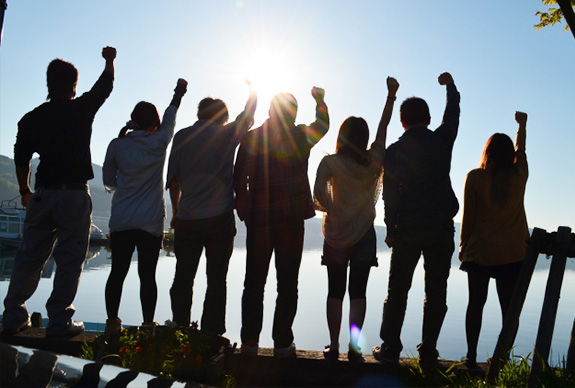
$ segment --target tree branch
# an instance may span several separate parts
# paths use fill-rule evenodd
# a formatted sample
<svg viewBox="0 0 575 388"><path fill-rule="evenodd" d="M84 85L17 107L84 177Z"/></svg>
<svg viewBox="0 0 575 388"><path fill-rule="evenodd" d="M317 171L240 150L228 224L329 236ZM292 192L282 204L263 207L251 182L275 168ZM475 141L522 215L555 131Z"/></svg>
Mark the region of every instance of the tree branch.
<svg viewBox="0 0 575 388"><path fill-rule="evenodd" d="M556 0L556 1L560 8L566 21L569 26L572 33L575 39L575 13L572 5L570 0Z"/></svg>

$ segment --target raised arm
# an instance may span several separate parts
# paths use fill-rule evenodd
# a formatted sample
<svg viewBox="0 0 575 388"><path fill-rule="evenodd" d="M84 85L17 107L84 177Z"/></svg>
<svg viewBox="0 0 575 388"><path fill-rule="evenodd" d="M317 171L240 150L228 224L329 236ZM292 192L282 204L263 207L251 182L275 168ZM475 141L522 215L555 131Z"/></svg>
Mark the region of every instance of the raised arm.
<svg viewBox="0 0 575 388"><path fill-rule="evenodd" d="M316 119L313 123L306 127L306 133L309 143L313 146L326 134L329 128L329 115L327 106L324 99L325 95L325 90L317 87L313 87L311 92L313 97L316 102Z"/></svg>
<svg viewBox="0 0 575 388"><path fill-rule="evenodd" d="M230 129L235 130L236 138L237 143L241 142L242 138L253 125L254 121L254 116L257 105L257 91L250 80L246 79L246 82L250 88L248 100L247 101L243 112L242 112L237 116L236 120L226 125L226 128Z"/></svg>
<svg viewBox="0 0 575 388"><path fill-rule="evenodd" d="M115 72L114 63L117 53L115 48L107 46L103 48L102 52L102 56L105 60L105 67L104 71L108 72L109 73L113 76Z"/></svg>
<svg viewBox="0 0 575 388"><path fill-rule="evenodd" d="M388 93L386 103L382 113L382 116L379 123L377 132L376 137L376 141L381 142L385 147L385 143L387 134L387 128L390 122L392 114L397 91L399 87L399 84L395 78L391 77L387 77L387 85Z"/></svg>
<svg viewBox="0 0 575 388"><path fill-rule="evenodd" d="M159 129L155 134L157 134L159 144L166 149L172 139L176 123L176 115L182 98L185 94L187 90L187 81L180 78L177 82L176 88L174 90L174 94L169 106L165 111Z"/></svg>
<svg viewBox="0 0 575 388"><path fill-rule="evenodd" d="M526 127L527 117L528 117L526 113L517 111L515 114L515 119L518 124L518 128L516 136L515 144L516 150L521 150L525 152L526 148Z"/></svg>
<svg viewBox="0 0 575 388"><path fill-rule="evenodd" d="M442 123L436 130L436 132L446 138L450 143L454 142L457 135L459 123L460 109L459 102L460 104L460 96L454 83L453 78L450 73L446 72L437 77L439 84L446 86L446 105L443 117Z"/></svg>
<svg viewBox="0 0 575 388"><path fill-rule="evenodd" d="M178 108L180 107L182 97L186 94L187 90L187 86L188 84L186 80L181 78L179 79L178 79L176 88L174 90L174 94L170 104L170 106L174 106Z"/></svg>

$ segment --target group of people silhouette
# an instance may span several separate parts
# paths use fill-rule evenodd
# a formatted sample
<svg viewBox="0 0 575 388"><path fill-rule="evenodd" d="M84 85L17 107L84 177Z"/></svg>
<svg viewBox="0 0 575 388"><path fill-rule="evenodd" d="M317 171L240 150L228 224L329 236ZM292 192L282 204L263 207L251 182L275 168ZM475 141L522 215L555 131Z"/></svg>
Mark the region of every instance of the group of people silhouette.
<svg viewBox="0 0 575 388"><path fill-rule="evenodd" d="M225 102L209 97L200 101L197 110L198 121L174 134L176 115L188 83L179 78L172 99L161 120L155 105L143 101L136 105L127 123L109 144L103 168L103 181L107 191L113 194L109 225L112 266L105 290L107 316L105 334L122 329L119 309L122 291L133 253L137 249L143 326L153 326L157 300L156 267L162 243L165 215L164 191L168 189L173 211L174 249L177 261L170 297L174 324L189 327L194 281L200 259L205 252L207 283L200 328L209 335L225 334L226 278L236 232L234 209L247 228L247 251L241 322L241 353L250 356L258 353L263 316L263 296L272 255L276 266L277 294L272 333L275 357L296 356L292 326L297 310L299 270L303 253L304 221L323 211L324 246L321 263L327 267L328 283L326 310L330 342L323 353L327 360L339 359L343 299L348 289L350 301L348 361L357 362L364 360L358 340L366 314L366 290L371 267L376 265L375 205L381 194L385 205L386 244L392 249L388 285L380 333L382 344L373 348L373 356L382 363L397 364L403 348L400 337L414 271L421 255L424 261L425 293L422 339L417 348L421 366L434 366L438 359L437 342L447 309L446 290L454 247L454 217L460 208L450 180L452 152L459 125L459 93L449 72L439 75L438 83L446 88L446 105L441 125L433 131L428 128L431 116L425 99L410 96L400 106L400 120L406 132L394 143L386 147L387 128L391 120L399 84L392 76L387 78L388 95L374 141L368 148L370 131L364 118L349 116L339 128L335 153L324 157L319 165L312 193L308 179L308 160L312 149L329 130L329 116L323 89L314 87L311 92L316 105L316 120L310 125L296 124L298 101L289 93L277 94L271 102L268 120L252 131L258 95L252 85L245 108L231 123ZM73 320L74 301L89 241L91 202L87 183L92 177L90 146L93 118L113 89L115 48L104 47L105 69L90 91L75 99L78 70L70 63L56 58L47 68L48 101L26 114L19 122L14 157L22 202L27 210L22 243L18 251L4 304L3 333L15 334L32 326L26 303L37 288L43 266L52 254L57 265L53 290L46 304L48 316L47 337L67 337L84 331L84 324ZM468 174L465 186L459 257L468 276L469 302L466 315L467 355L463 358L469 368L475 367L482 314L490 279L495 278L503 318L518 277L529 236L523 201L528 172L525 149L527 115L517 111L515 117L519 126L515 146L507 134L495 133L486 143L479 167ZM30 161L34 153L41 155L33 193L30 187ZM167 179L163 180L164 165L170 143Z"/></svg>

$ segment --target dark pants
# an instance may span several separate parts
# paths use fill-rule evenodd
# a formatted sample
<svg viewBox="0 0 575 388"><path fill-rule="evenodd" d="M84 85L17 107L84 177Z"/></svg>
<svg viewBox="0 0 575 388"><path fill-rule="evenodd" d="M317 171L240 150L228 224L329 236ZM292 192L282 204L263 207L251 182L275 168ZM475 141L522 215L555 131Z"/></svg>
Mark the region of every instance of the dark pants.
<svg viewBox="0 0 575 388"><path fill-rule="evenodd" d="M298 295L298 279L303 249L304 229L304 221L300 223L268 229L247 226L247 251L246 272L242 302L242 320L241 339L244 344L250 341L259 342L259 338L262 327L264 290L269 270L271 256L275 251L275 260L277 283L277 295L272 334L275 348L283 348L289 346L294 340L292 325L296 315Z"/></svg>
<svg viewBox="0 0 575 388"><path fill-rule="evenodd" d="M45 264L52 254L56 265L52 292L46 304L49 321L46 332L52 335L58 335L65 330L76 310L72 303L76 295L89 242L92 204L88 190L66 190L38 189L28 201L22 241L17 253L8 291L4 301L5 309L3 316L3 327L17 327L26 322L30 317L25 303L36 291Z"/></svg>
<svg viewBox="0 0 575 388"><path fill-rule="evenodd" d="M225 324L226 300L226 281L229 262L233 249L233 243L236 232L234 213L230 212L225 214L205 219L191 220L176 219L174 249L177 261L174 281L170 291L173 319L178 325L189 326L190 322L194 280L196 275L200 258L205 246L207 285L201 322L201 329L214 334L222 334L226 331Z"/></svg>
<svg viewBox="0 0 575 388"><path fill-rule="evenodd" d="M488 291L490 276L480 271L470 271L468 274L468 281L469 301L466 312L466 338L468 347L467 356L468 360L475 362L477 357L477 348L482 322L483 311L488 295ZM505 320L510 303L518 278L518 273L513 276L500 278L495 278L497 292L502 315L502 324Z"/></svg>
<svg viewBox="0 0 575 388"><path fill-rule="evenodd" d="M141 229L130 230L114 232L111 234L112 268L106 285L105 294L107 315L109 319L117 319L124 281L128 273L133 253L136 247L138 252L138 273L140 280L140 297L144 322L153 322L157 299L156 269L162 242L162 237L153 235Z"/></svg>
<svg viewBox="0 0 575 388"><path fill-rule="evenodd" d="M380 334L383 343L382 350L390 357L398 357L403 348L400 338L401 331L404 320L408 294L411 286L414 271L422 252L424 257L425 283L425 294L422 335L422 341L417 347L421 359L437 357L436 345L447 309L446 298L447 282L451 265L451 260L454 249L454 234L453 227L448 228L404 229L400 231L394 242L392 250L387 298L384 305L383 318Z"/></svg>

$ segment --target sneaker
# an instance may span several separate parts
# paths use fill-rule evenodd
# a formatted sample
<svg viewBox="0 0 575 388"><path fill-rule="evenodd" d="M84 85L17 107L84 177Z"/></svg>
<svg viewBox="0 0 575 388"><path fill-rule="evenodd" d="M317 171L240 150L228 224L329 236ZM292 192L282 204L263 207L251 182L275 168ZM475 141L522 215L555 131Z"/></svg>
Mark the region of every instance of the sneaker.
<svg viewBox="0 0 575 388"><path fill-rule="evenodd" d="M259 347L259 345L255 340L251 340L245 343L242 343L241 348L241 353L242 355L251 356L257 356Z"/></svg>
<svg viewBox="0 0 575 388"><path fill-rule="evenodd" d="M323 355L325 359L330 361L334 361L338 360L339 356L339 350L329 346L330 345L326 345L324 350L323 353Z"/></svg>
<svg viewBox="0 0 575 388"><path fill-rule="evenodd" d="M400 364L399 363L399 355L394 354L392 355L382 349L382 347L375 346L372 350L373 355L376 360L383 364L396 365Z"/></svg>
<svg viewBox="0 0 575 388"><path fill-rule="evenodd" d="M348 361L351 362L363 363L365 360L361 351L361 347L354 347L350 345L349 348L347 355L348 357Z"/></svg>
<svg viewBox="0 0 575 388"><path fill-rule="evenodd" d="M46 331L46 337L50 338L67 337L72 337L77 335L83 332L85 328L83 322L70 320L70 321L63 331L54 333Z"/></svg>
<svg viewBox="0 0 575 388"><path fill-rule="evenodd" d="M286 347L282 348L275 348L274 346L274 352L273 350L274 357L280 358L295 357L296 357L296 347L295 343L292 343L292 344Z"/></svg>
<svg viewBox="0 0 575 388"><path fill-rule="evenodd" d="M31 321L29 317L25 322L19 325L12 327L3 325L2 333L8 335L12 335L17 334L30 328L31 326Z"/></svg>
<svg viewBox="0 0 575 388"><path fill-rule="evenodd" d="M107 336L120 332L122 328L122 320L118 318L114 319L106 319L106 326L105 328L104 335L109 335Z"/></svg>

